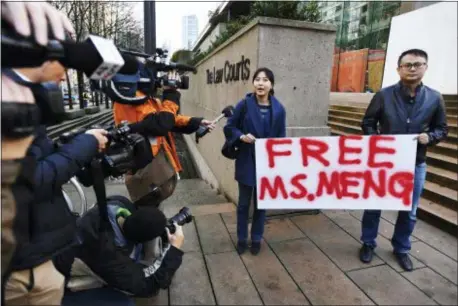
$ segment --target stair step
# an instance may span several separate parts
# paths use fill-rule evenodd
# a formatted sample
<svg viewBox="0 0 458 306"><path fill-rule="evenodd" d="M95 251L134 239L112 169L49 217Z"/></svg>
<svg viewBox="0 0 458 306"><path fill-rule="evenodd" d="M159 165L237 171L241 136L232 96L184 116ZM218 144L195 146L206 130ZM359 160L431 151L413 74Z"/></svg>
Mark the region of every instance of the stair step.
<svg viewBox="0 0 458 306"><path fill-rule="evenodd" d="M427 148L431 151L435 153L441 154L457 159L458 155L458 145L444 142L441 142L436 145Z"/></svg>
<svg viewBox="0 0 458 306"><path fill-rule="evenodd" d="M350 118L362 120L365 114L365 110L362 110L357 112L344 110L334 109L331 107L329 110L329 114L334 116L338 116L348 118ZM453 125L458 125L458 116L456 115L448 115L447 113L447 123L450 125L455 126Z"/></svg>
<svg viewBox="0 0 458 306"><path fill-rule="evenodd" d="M435 226L453 235L458 237L458 215L457 211L443 206L439 204L429 201L421 197L417 212L417 216L422 219Z"/></svg>
<svg viewBox="0 0 458 306"><path fill-rule="evenodd" d="M458 112L458 107L453 106L453 107L446 106L446 111L448 116L449 115L457 116Z"/></svg>
<svg viewBox="0 0 458 306"><path fill-rule="evenodd" d="M457 158L458 152L458 145L444 142L440 142L440 143L434 146L427 148L432 152L445 155L453 158ZM359 135L363 133L362 132L361 128L357 127L353 125L345 124L328 120L328 124L332 129L344 132L350 134L355 134Z"/></svg>
<svg viewBox="0 0 458 306"><path fill-rule="evenodd" d="M449 188L453 190L458 190L458 182L457 173L452 171L447 170L434 167L435 166L428 165L427 168L427 180L433 182L434 182L442 186Z"/></svg>
<svg viewBox="0 0 458 306"><path fill-rule="evenodd" d="M349 118L348 117L332 115L330 114L328 117L330 122L335 122L345 124L350 126L354 126L356 128L360 129L361 121L361 119ZM447 143L449 143L454 145L458 145L458 134L451 132L449 132L447 138L442 142ZM450 125L451 129L455 129L453 125Z"/></svg>
<svg viewBox="0 0 458 306"><path fill-rule="evenodd" d="M458 104L458 95L450 95L447 94L443 95L443 98L446 103L447 103L454 104L452 103Z"/></svg>
<svg viewBox="0 0 458 306"><path fill-rule="evenodd" d="M451 171L456 175L458 171L458 162L456 158L450 157L432 152L428 151L427 152L427 163L432 166L443 169L447 169Z"/></svg>
<svg viewBox="0 0 458 306"><path fill-rule="evenodd" d="M440 185L426 180L423 192L422 197L436 203L439 203L444 206L454 210L458 209L458 191Z"/></svg>
<svg viewBox="0 0 458 306"><path fill-rule="evenodd" d="M340 123L334 121L328 120L328 126L335 130L341 131L347 134L359 135L363 133L362 132L361 128L351 125Z"/></svg>
<svg viewBox="0 0 458 306"><path fill-rule="evenodd" d="M332 104L329 106L329 110L338 110L351 112L360 113L364 114L366 110L368 105L356 105L358 104L346 105ZM458 114L458 106L446 106L446 112L447 118L451 118L453 121L453 118L457 118ZM454 122L449 122L452 123Z"/></svg>
<svg viewBox="0 0 458 306"><path fill-rule="evenodd" d="M350 125L354 125L359 128L361 124L363 116L362 115L359 119L357 116L361 113L348 112L344 113L343 112L338 110L339 114L329 114L328 117L330 121L340 122ZM458 124L454 123L448 122L449 131L447 139L449 139L457 143L458 135ZM352 114L348 116L345 115L348 114Z"/></svg>

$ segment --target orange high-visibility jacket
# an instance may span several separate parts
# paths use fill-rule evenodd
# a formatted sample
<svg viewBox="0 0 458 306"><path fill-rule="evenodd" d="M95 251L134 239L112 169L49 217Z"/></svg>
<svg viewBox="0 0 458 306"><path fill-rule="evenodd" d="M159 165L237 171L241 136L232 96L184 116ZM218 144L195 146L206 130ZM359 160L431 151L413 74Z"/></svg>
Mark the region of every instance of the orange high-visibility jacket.
<svg viewBox="0 0 458 306"><path fill-rule="evenodd" d="M121 123L121 121L128 121L128 123L136 123L142 121L149 114L165 111L174 114L175 118L175 127L186 127L191 121L192 117L177 114L179 107L176 103L167 100L161 101L158 99L149 98L144 104L138 105L131 105L118 103L114 102L113 109L115 124L117 125ZM152 151L154 156L157 154L161 146L167 155L168 159L172 164L177 173L183 170L176 151L175 141L172 132L167 132L167 137L163 136L155 137L155 141L152 142ZM137 91L136 96L145 96L142 93Z"/></svg>

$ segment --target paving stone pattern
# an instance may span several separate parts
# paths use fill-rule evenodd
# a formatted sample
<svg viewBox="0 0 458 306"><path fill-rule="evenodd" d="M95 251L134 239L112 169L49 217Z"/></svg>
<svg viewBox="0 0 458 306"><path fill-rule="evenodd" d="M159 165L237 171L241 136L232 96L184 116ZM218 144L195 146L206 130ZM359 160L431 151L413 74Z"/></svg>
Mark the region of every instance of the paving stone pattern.
<svg viewBox="0 0 458 306"><path fill-rule="evenodd" d="M265 233L260 254L253 256L248 252L240 256L236 251L236 206L220 195L201 179L180 180L175 194L162 204L162 208L169 218L182 207L187 205L196 214L195 221L184 226L185 239L183 263L168 290L162 290L157 297L146 299L136 299L137 305L372 305L458 305L457 288L457 238L450 235L418 219L414 235L411 254L415 271L404 272L393 257L390 241L396 219L396 212L383 212L379 230L378 245L374 259L369 265L359 262L358 254L361 244L359 240L361 228L362 211L326 210L317 215L302 215L271 219L266 222ZM127 194L123 184L108 184L107 194ZM70 197L75 195L69 190Z"/></svg>

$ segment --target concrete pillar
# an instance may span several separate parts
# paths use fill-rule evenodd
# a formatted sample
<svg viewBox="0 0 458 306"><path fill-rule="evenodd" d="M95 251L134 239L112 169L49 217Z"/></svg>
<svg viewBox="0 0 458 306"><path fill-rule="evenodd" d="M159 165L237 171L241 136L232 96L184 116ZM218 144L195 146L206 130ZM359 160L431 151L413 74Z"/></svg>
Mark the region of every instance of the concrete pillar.
<svg viewBox="0 0 458 306"><path fill-rule="evenodd" d="M200 116L210 119L215 118L226 105L234 105L253 89L252 78L256 68L267 67L273 71L275 76L275 95L285 107L287 114L287 136L293 137L304 136L326 136L330 134L327 123L335 34L336 28L332 25L263 17L256 19L197 64L198 74L190 74L190 90L182 90L181 114ZM238 192L237 183L234 179L234 162L223 157L220 152L225 139L222 130L226 120L222 120L215 131L201 139L199 144L195 144L194 135L185 138L191 151L196 157L196 163L203 178L222 191L237 204ZM229 76L230 66L240 70L238 76L234 79ZM267 214L279 214L278 210Z"/></svg>

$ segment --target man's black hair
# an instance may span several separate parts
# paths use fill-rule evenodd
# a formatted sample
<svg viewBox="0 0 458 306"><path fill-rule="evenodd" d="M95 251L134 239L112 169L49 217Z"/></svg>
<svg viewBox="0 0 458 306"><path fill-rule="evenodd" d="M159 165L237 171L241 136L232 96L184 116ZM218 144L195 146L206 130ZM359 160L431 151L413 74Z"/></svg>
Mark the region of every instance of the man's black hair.
<svg viewBox="0 0 458 306"><path fill-rule="evenodd" d="M163 234L164 233L167 220L163 212L158 209L154 207L141 207L135 211L129 216L125 220L123 226L123 233L126 239L130 242L139 243L143 243L151 240Z"/></svg>
<svg viewBox="0 0 458 306"><path fill-rule="evenodd" d="M418 49L410 49L405 51L399 56L398 61L398 67L400 67L401 63L403 57L410 54L411 55L419 56L425 58L426 62L428 62L428 55L424 50Z"/></svg>

